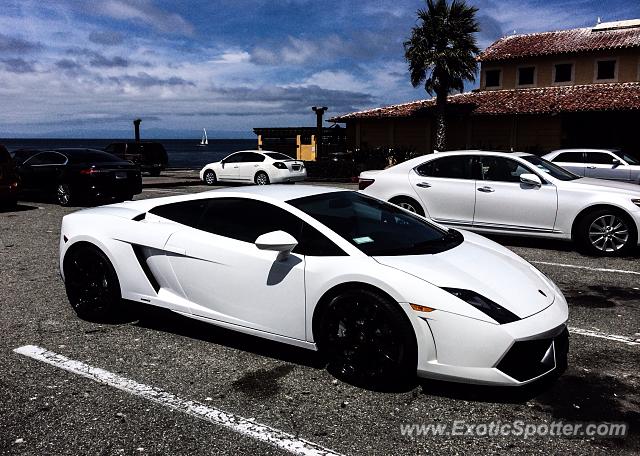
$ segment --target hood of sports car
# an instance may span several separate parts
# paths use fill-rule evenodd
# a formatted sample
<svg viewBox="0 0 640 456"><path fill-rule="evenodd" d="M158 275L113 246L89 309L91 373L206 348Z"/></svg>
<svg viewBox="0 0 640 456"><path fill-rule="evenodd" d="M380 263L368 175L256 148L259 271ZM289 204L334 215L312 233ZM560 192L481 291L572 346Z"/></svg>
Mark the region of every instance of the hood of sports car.
<svg viewBox="0 0 640 456"><path fill-rule="evenodd" d="M438 287L455 288L470 290L490 299L521 318L525 318L541 311L553 303L555 292L536 270L524 260L496 243L480 236L464 232L465 241L457 247L441 253L426 255L395 256L375 257L375 260L382 264L402 271L422 279Z"/></svg>

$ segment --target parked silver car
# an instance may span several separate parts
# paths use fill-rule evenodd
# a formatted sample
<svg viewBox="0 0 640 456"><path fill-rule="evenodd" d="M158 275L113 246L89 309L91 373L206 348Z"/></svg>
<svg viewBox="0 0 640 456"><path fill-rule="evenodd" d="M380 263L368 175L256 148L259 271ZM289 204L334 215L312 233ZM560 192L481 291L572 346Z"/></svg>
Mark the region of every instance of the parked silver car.
<svg viewBox="0 0 640 456"><path fill-rule="evenodd" d="M640 159L615 149L561 149L542 156L547 160L552 162L580 176L613 180L626 181L640 184Z"/></svg>

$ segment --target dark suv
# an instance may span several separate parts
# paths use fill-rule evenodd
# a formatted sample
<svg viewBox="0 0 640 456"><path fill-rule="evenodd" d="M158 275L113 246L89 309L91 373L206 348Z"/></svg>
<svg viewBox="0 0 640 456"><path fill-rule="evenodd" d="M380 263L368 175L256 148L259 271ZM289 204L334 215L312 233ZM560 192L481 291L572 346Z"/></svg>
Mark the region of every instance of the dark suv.
<svg viewBox="0 0 640 456"><path fill-rule="evenodd" d="M104 150L125 160L130 161L139 166L142 171L147 171L153 176L157 176L167 167L168 161L168 156L164 147L161 143L153 142L118 142L109 144Z"/></svg>
<svg viewBox="0 0 640 456"><path fill-rule="evenodd" d="M16 205L19 186L19 179L15 172L14 162L6 148L2 145L0 145L0 206L12 207Z"/></svg>

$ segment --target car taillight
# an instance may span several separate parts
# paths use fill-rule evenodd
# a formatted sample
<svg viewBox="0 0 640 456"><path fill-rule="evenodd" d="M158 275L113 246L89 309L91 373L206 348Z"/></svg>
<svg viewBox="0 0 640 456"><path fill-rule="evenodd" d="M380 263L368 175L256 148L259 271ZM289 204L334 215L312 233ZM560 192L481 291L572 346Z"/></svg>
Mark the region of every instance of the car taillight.
<svg viewBox="0 0 640 456"><path fill-rule="evenodd" d="M80 170L80 174L87 175L91 175L103 173L104 171L99 169L91 168L86 168L88 169L84 169Z"/></svg>
<svg viewBox="0 0 640 456"><path fill-rule="evenodd" d="M273 163L273 166L279 169L287 169L287 167L284 163L280 162L277 162Z"/></svg>
<svg viewBox="0 0 640 456"><path fill-rule="evenodd" d="M358 184L359 190L363 190L365 189L374 183L375 179L371 179L359 178L359 180Z"/></svg>

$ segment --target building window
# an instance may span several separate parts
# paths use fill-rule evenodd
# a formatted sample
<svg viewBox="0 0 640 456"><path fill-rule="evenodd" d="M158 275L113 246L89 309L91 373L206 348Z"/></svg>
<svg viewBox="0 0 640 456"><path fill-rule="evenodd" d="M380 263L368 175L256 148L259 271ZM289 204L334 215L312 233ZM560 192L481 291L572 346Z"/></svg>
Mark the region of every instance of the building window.
<svg viewBox="0 0 640 456"><path fill-rule="evenodd" d="M596 80L615 80L617 71L616 72L617 61L614 59L608 59L606 60L598 60L596 63L597 66L596 71Z"/></svg>
<svg viewBox="0 0 640 456"><path fill-rule="evenodd" d="M518 70L518 86L529 86L534 85L535 81L535 67L519 67Z"/></svg>
<svg viewBox="0 0 640 456"><path fill-rule="evenodd" d="M493 87L493 88L501 86L501 70L497 69L491 70L485 70L485 87Z"/></svg>
<svg viewBox="0 0 640 456"><path fill-rule="evenodd" d="M559 64L554 64L554 74L553 83L569 83L573 81L573 63L563 63Z"/></svg>

